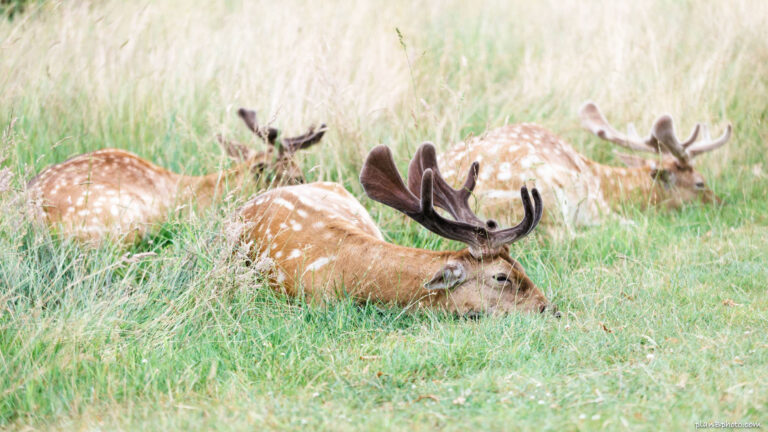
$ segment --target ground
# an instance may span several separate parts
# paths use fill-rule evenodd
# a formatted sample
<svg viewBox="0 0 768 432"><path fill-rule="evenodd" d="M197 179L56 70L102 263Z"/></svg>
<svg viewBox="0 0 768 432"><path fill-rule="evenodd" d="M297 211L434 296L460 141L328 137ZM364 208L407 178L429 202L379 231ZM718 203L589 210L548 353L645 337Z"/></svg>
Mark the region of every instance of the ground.
<svg viewBox="0 0 768 432"><path fill-rule="evenodd" d="M768 146L768 8L764 1L696 2L675 1L411 2L121 2L108 0L95 2L30 2L24 11L0 22L0 123L2 127L0 193L0 428L87 430L250 430L259 426L275 429L376 430L488 430L694 429L695 422L768 422L768 346L766 342L768 259ZM576 111L585 99L596 100L616 126L633 121L642 132L659 113L671 112L685 131L696 121L707 121L717 130L732 121L736 135L727 146L697 160L697 168L726 203L721 206L692 205L674 213L626 207L621 215L635 224L612 222L562 235L541 231L512 249L531 278L564 313L562 320L529 315L469 320L341 299L338 303L311 305L275 294L226 242L222 221L249 197L234 194L206 213L170 219L156 234L128 250L107 243L93 250L57 236L35 222L24 208L23 184L44 167L82 152L107 147L125 148L169 169L192 174L211 172L229 164L213 138L219 132L256 145L234 113L241 106L257 108L261 119L296 134L312 122L330 125L325 140L300 158L309 180L339 181L365 204L390 242L431 249L458 248L364 197L357 178L365 152L380 142L392 146L403 170L416 146L429 139L441 150L462 139L508 123L537 122L554 131L594 161L619 164L612 147L579 128Z"/></svg>

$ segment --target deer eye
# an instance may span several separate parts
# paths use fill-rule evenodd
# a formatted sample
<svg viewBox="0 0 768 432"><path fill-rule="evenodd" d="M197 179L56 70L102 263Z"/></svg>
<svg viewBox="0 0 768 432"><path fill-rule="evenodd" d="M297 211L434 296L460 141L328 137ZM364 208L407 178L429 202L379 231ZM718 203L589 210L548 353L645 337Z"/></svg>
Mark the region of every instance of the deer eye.
<svg viewBox="0 0 768 432"><path fill-rule="evenodd" d="M494 280L500 283L505 283L509 281L508 276L506 273L499 273L493 276Z"/></svg>

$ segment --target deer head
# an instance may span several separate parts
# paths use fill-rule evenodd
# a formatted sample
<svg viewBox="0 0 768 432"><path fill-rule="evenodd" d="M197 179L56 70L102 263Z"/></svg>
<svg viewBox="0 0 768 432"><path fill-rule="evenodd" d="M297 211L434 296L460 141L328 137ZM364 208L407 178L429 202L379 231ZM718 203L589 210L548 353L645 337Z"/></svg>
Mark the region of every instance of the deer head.
<svg viewBox="0 0 768 432"><path fill-rule="evenodd" d="M407 188L397 169L390 148L378 145L368 155L361 171L360 180L367 195L372 199L400 211L429 230L443 237L465 243L469 248L451 254L446 262L423 287L438 297L435 301L447 310L461 314L489 313L502 314L518 311L544 312L551 311L559 316L556 310L528 277L520 264L509 255L509 245L528 235L540 221L543 209L540 195L536 189L532 190L533 203L526 187L522 186L521 195L525 215L522 221L514 227L501 229L494 220L481 221L467 203L475 186L480 164L473 162L462 189L456 190L449 186L440 174L433 145L425 142L418 149L409 166L409 175ZM443 210L452 218L445 218L436 211L434 205Z"/></svg>
<svg viewBox="0 0 768 432"><path fill-rule="evenodd" d="M322 123L318 129L311 125L306 133L298 136L281 138L279 129L270 127L258 126L256 112L245 108L239 108L238 114L249 129L269 146L267 152L259 152L243 144L227 140L220 135L216 137L227 155L236 160L249 163L251 170L257 177L262 178L269 183L282 184L299 184L304 183L304 175L294 156L299 150L306 149L319 142L328 128Z"/></svg>
<svg viewBox="0 0 768 432"><path fill-rule="evenodd" d="M649 135L644 138L640 137L631 122L628 126L628 134L624 135L610 125L595 103L587 102L580 109L582 124L601 139L609 141L631 150L658 154L660 158L646 159L632 155L617 153L618 157L631 168L644 168L650 173L650 181L657 185L656 192L669 207L679 207L684 203L699 199L704 202L720 202L720 200L706 184L704 177L694 169L693 159L699 155L716 149L727 143L731 136L733 126L729 124L723 134L714 140L710 135L707 126L699 123L693 129L689 137L681 142L676 135L672 118L667 114L658 117L654 122Z"/></svg>

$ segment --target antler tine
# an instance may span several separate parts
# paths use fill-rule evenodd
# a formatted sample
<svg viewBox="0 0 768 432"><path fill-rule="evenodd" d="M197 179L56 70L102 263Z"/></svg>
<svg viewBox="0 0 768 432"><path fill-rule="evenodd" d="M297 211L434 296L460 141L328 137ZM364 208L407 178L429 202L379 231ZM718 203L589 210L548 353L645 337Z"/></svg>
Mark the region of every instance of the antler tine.
<svg viewBox="0 0 768 432"><path fill-rule="evenodd" d="M724 145L730 140L732 132L732 125L728 124L724 133L719 138L712 140L710 135L708 129L705 129L705 137L704 141L696 143L690 146L687 151L691 156L691 158L695 157L703 153L714 150Z"/></svg>
<svg viewBox="0 0 768 432"><path fill-rule="evenodd" d="M324 122L319 128L315 129L314 125L310 127L308 131L301 135L282 139L283 148L291 153L308 148L317 143L321 140L327 130L327 126Z"/></svg>
<svg viewBox="0 0 768 432"><path fill-rule="evenodd" d="M541 202L541 198L537 190L534 187L534 199L537 205L535 210L532 204L530 196L527 187L523 186L520 191L525 214L523 220L517 225L513 227L497 231L491 232L490 236L491 244L490 246L492 250L515 242L521 239L530 233L537 224L541 217L542 211Z"/></svg>
<svg viewBox="0 0 768 432"><path fill-rule="evenodd" d="M477 174L479 170L479 162L474 162L470 168L464 186L458 190L452 188L443 178L438 167L435 148L433 144L425 141L417 150L409 165L408 174L408 187L415 196L420 196L420 181L426 170L431 169L433 173L435 190L434 205L447 211L455 220L473 224L484 225L483 221L477 217L470 207L468 201L475 186Z"/></svg>
<svg viewBox="0 0 768 432"><path fill-rule="evenodd" d="M681 162L689 165L691 157L682 144L677 138L674 129L674 124L670 115L664 114L655 121L652 129L652 133L661 144L673 155ZM697 135L699 129L697 125L692 135Z"/></svg>
<svg viewBox="0 0 768 432"><path fill-rule="evenodd" d="M279 132L276 128L270 127L266 129L258 127L256 111L245 108L238 109L238 114L242 119L251 131L264 141L271 145L274 145Z"/></svg>
<svg viewBox="0 0 768 432"><path fill-rule="evenodd" d="M541 197L537 189L534 187L531 192L532 194L535 207L534 220L529 229L526 233L526 235L530 234L536 227L539 223L543 215L543 205Z"/></svg>
<svg viewBox="0 0 768 432"><path fill-rule="evenodd" d="M709 134L707 127L701 123L697 123L694 127L691 133L687 139L681 143L682 147L686 149L694 143L697 139L702 129L704 130L704 133L708 138Z"/></svg>
<svg viewBox="0 0 768 432"><path fill-rule="evenodd" d="M391 151L387 146L379 145L370 151L364 162L360 175L360 181L367 195L374 200L407 214L418 213L420 209L418 198L407 189L395 165Z"/></svg>
<svg viewBox="0 0 768 432"><path fill-rule="evenodd" d="M579 113L583 126L602 139L609 141L631 150L658 153L659 149L652 133L646 138L641 138L635 133L630 136L624 135L611 126L598 107L594 102L588 101L579 109ZM634 132L634 126L630 129Z"/></svg>

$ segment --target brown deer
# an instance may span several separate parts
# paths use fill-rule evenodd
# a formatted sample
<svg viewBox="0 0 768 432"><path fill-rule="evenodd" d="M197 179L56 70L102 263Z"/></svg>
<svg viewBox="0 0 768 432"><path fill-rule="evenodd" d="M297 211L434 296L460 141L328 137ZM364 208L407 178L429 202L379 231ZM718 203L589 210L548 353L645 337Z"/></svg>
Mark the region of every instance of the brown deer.
<svg viewBox="0 0 768 432"><path fill-rule="evenodd" d="M602 165L585 157L559 137L538 125L525 123L501 127L469 141L455 146L440 156L440 164L458 168L445 171L446 178L453 183L457 183L460 170L474 160L488 161L488 167L480 177L483 187L476 192L484 211L501 220L517 216L509 212L510 202L518 198L509 191L532 179L540 187L545 200L554 204L545 221L549 223L563 223L570 226L597 224L623 203L631 201L644 205L675 208L695 200L706 202L719 201L713 192L708 188L702 175L695 170L692 163L694 157L724 145L731 137L731 125L718 139L712 139L705 125L696 125L690 137L681 143L676 136L670 115L663 115L656 119L647 138L640 138L630 124L629 135L621 134L611 127L595 104L589 101L580 108L580 115L584 126L601 138L632 150L654 153L656 158L647 159L627 154L617 154L628 168ZM705 137L697 142L700 134Z"/></svg>
<svg viewBox="0 0 768 432"><path fill-rule="evenodd" d="M238 239L249 247L254 258L273 261L276 268L271 277L271 285L283 288L288 295L306 294L311 298L323 300L339 294L342 290L361 301L370 300L448 311L462 315L505 314L514 311L551 312L560 315L528 277L519 263L510 256L508 246L529 234L540 220L542 213L541 197L535 188L532 192L534 205L525 186L520 190L525 214L522 222L511 228L501 230L493 220L483 222L471 210L467 201L474 188L479 165L473 164L462 189L453 190L443 179L438 169L434 147L428 142L419 148L410 164L407 188L398 172L389 148L379 145L370 152L361 171L360 179L367 196L405 214L429 230L443 237L465 243L469 247L459 251L435 251L399 246L387 242L363 206L338 183L314 183L271 190L253 199L238 212L236 225ZM433 206L444 209L452 219L441 216Z"/></svg>
<svg viewBox="0 0 768 432"><path fill-rule="evenodd" d="M100 240L106 237L130 242L144 234L149 227L164 220L178 205L191 204L197 208L206 208L228 188L238 187L250 180L268 178L267 182L294 184L303 182L302 171L292 155L320 141L325 131L325 125L299 136L278 140L278 129L259 127L254 111L241 108L238 113L248 127L258 136L269 144L268 151L258 152L241 144L225 140L219 136L219 141L229 155L241 162L231 169L202 176L188 176L175 173L158 166L132 153L117 149L105 149L83 154L47 168L28 182L28 189L39 212L50 225L60 225L63 233L89 241Z"/></svg>

